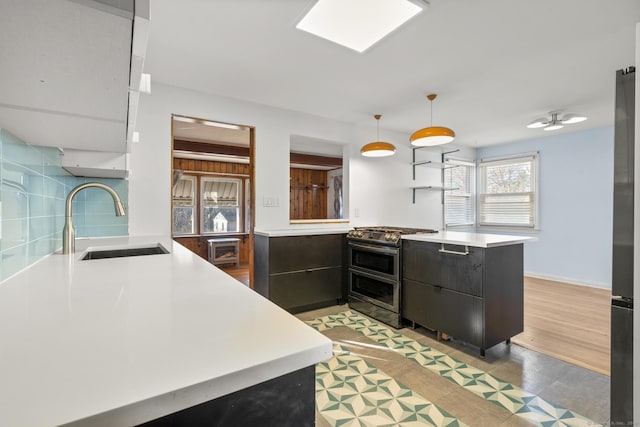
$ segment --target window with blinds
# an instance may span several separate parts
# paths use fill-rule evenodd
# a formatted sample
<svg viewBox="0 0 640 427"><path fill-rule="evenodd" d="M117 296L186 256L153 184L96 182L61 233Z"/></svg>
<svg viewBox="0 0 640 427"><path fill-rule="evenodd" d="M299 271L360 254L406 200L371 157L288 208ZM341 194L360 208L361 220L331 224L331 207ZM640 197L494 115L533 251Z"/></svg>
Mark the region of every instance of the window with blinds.
<svg viewBox="0 0 640 427"><path fill-rule="evenodd" d="M444 191L444 210L445 226L450 227L454 226L473 225L475 222L475 203L474 199L475 179L475 164L471 162L458 160L448 159L446 162L446 167L443 172L444 176L443 182L445 187L452 189Z"/></svg>
<svg viewBox="0 0 640 427"><path fill-rule="evenodd" d="M537 194L537 166L538 154L534 154L505 158L481 160L479 164L479 176L478 199L479 213L478 224L482 226L503 226L519 228L537 228L538 199Z"/></svg>
<svg viewBox="0 0 640 427"><path fill-rule="evenodd" d="M178 174L174 177L175 181L172 197L173 204L172 208L173 214L173 235L180 235L195 234L194 224L196 177L187 175Z"/></svg>
<svg viewBox="0 0 640 427"><path fill-rule="evenodd" d="M242 181L239 179L205 177L201 178L202 194L202 234L215 233L240 232L240 203L241 187Z"/></svg>

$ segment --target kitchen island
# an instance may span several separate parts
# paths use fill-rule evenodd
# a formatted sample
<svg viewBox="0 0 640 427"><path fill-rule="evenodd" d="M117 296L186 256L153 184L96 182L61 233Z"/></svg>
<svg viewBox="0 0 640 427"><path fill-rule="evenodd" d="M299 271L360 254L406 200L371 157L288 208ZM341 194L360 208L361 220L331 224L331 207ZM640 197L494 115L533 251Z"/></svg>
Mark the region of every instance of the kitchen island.
<svg viewBox="0 0 640 427"><path fill-rule="evenodd" d="M523 243L534 239L530 237L475 233L443 231L433 234L403 235L403 270L402 315L405 319L438 332L438 336L444 333L460 340L479 347L481 356L485 355L485 350L502 341L510 342L510 338L523 331Z"/></svg>
<svg viewBox="0 0 640 427"><path fill-rule="evenodd" d="M188 415L190 408L206 408L199 412L228 417L229 410L243 417L280 414L288 418L297 410L312 426L314 418L314 364L331 357L331 341L231 277L167 237L78 239L76 253L69 255L52 254L0 285L0 426L48 426L59 425L126 426L140 424L176 413ZM81 260L86 248L144 247L159 243L171 253L108 259ZM233 418L226 418L227 425L233 425ZM253 411L242 407L253 403ZM261 407L254 399L259 394Z"/></svg>

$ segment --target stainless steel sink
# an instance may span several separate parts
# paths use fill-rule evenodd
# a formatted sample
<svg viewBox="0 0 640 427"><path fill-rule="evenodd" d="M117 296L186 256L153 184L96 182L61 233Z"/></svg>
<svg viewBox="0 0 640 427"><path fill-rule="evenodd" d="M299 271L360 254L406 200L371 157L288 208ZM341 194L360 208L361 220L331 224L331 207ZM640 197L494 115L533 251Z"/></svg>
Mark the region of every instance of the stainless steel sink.
<svg viewBox="0 0 640 427"><path fill-rule="evenodd" d="M88 251L80 260L90 260L111 258L128 257L163 254L167 254L170 252L159 243L158 244L141 247L132 247L112 249L97 249Z"/></svg>

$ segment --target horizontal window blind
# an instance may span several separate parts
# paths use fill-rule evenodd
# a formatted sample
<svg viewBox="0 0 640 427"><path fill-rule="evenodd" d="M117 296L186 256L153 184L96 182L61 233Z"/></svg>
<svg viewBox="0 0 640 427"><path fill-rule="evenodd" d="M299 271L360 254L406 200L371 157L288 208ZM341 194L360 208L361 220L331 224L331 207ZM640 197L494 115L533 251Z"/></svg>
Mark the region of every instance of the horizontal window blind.
<svg viewBox="0 0 640 427"><path fill-rule="evenodd" d="M451 189L445 191L444 198L444 213L446 226L467 225L475 223L474 201L475 173L475 163L454 160L450 160L446 162L448 166L444 171L444 187Z"/></svg>
<svg viewBox="0 0 640 427"><path fill-rule="evenodd" d="M227 180L214 178L206 179L203 179L203 186L202 195L204 203L210 206L238 206L239 185L241 181L237 180Z"/></svg>
<svg viewBox="0 0 640 427"><path fill-rule="evenodd" d="M213 233L240 232L240 211L239 207L242 181L238 179L219 178L201 177L202 184L201 205L201 229L203 234Z"/></svg>
<svg viewBox="0 0 640 427"><path fill-rule="evenodd" d="M479 189L479 225L521 227L536 228L537 199L536 188L537 155L529 155L527 156L486 161L481 161L479 165L480 184Z"/></svg>
<svg viewBox="0 0 640 427"><path fill-rule="evenodd" d="M194 199L194 189L195 177L185 176L179 178L177 182L173 188L173 199L174 205L187 206L193 205Z"/></svg>
<svg viewBox="0 0 640 427"><path fill-rule="evenodd" d="M173 220L172 231L174 235L186 235L195 233L194 209L195 205L196 176L180 175L173 177L177 179L173 189L173 203L172 212Z"/></svg>

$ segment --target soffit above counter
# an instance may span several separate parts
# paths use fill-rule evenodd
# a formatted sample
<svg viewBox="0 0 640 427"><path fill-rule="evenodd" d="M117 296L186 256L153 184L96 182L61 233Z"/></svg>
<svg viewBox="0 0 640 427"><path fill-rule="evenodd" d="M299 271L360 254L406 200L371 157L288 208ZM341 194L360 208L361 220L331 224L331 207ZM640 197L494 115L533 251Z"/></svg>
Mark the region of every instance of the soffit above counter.
<svg viewBox="0 0 640 427"><path fill-rule="evenodd" d="M146 47L146 35L134 36L134 28L148 31L148 0L104 0L48 1L27 0L9 2L0 18L0 50L5 56L0 74L0 125L30 145L51 146L81 150L127 153L127 130L132 128L135 112L131 105L130 88L135 86L138 90L143 59L140 55Z"/></svg>

